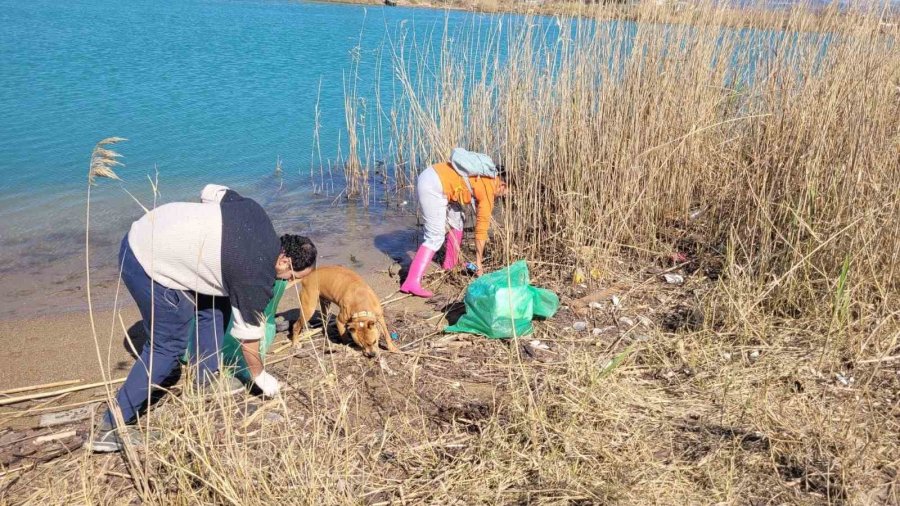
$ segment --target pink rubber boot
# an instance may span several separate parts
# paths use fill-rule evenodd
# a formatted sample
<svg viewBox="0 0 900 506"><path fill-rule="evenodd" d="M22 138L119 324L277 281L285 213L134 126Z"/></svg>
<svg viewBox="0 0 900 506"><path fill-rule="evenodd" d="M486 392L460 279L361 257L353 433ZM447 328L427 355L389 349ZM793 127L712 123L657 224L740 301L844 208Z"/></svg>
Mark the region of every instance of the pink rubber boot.
<svg viewBox="0 0 900 506"><path fill-rule="evenodd" d="M443 270L451 270L457 266L459 262L459 255L462 241L463 231L451 228L446 235L444 260L442 266Z"/></svg>
<svg viewBox="0 0 900 506"><path fill-rule="evenodd" d="M435 252L423 245L419 248L409 268L406 279L401 286L400 291L406 293L425 298L433 297L433 293L422 288L420 284L423 276Z"/></svg>

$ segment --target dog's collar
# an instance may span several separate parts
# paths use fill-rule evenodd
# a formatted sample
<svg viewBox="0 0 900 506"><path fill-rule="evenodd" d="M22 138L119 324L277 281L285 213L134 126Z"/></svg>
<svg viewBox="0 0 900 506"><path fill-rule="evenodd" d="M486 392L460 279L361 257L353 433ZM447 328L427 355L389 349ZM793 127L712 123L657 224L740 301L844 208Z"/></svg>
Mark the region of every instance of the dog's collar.
<svg viewBox="0 0 900 506"><path fill-rule="evenodd" d="M369 311L360 311L362 312L358 312L351 315L350 319L353 320L366 317L369 318L375 318L375 314Z"/></svg>

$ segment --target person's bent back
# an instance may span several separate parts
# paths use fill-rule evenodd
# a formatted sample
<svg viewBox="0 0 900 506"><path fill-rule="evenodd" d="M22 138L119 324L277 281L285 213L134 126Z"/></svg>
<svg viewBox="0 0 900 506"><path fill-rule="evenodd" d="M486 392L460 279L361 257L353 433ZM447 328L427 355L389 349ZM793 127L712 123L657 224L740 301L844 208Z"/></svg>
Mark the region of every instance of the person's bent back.
<svg viewBox="0 0 900 506"><path fill-rule="evenodd" d="M91 448L95 451L119 451L126 440L139 444L141 439L130 426L147 403L150 384L159 385L174 371L187 346L187 339L196 329L197 353L191 363L197 367L196 383L202 390L211 388L219 368L219 353L227 322L233 320L231 335L242 341L242 351L255 384L268 397L279 392L279 382L264 369L259 353L259 343L265 334L264 312L273 294L275 279L299 279L311 273L316 260L316 248L308 238L294 235L277 236L270 220L260 205L223 186L207 185L202 194L202 203L170 203L154 209L135 222L122 242L119 257L122 279L138 306L149 340L115 398L125 426L117 427L112 408L105 411ZM236 378L228 378L226 384L232 393L245 388Z"/></svg>

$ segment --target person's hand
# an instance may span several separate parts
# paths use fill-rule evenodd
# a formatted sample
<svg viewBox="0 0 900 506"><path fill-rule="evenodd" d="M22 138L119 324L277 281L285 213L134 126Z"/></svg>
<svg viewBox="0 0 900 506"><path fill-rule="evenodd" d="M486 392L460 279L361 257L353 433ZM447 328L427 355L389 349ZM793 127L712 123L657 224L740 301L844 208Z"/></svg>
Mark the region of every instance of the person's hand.
<svg viewBox="0 0 900 506"><path fill-rule="evenodd" d="M276 396L280 390L280 385L277 379L266 371L264 371L254 378L254 382L262 391L265 396L270 397Z"/></svg>

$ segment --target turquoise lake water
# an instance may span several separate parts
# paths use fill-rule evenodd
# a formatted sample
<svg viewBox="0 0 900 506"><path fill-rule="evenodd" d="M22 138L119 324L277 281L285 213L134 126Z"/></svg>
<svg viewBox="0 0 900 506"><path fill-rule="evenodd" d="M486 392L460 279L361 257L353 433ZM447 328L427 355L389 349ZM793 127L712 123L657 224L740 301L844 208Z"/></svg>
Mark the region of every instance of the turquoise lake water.
<svg viewBox="0 0 900 506"><path fill-rule="evenodd" d="M193 194L195 186L213 179L240 186L253 185L272 172L280 155L286 175L309 172L317 96L319 104L321 149L324 157L335 157L339 132L344 128L342 76L350 69L351 53L358 44L364 52L376 49L401 22L411 21L421 25L442 24L446 15L441 11L373 8L319 3L241 1L151 1L123 2L103 0L0 1L0 178L0 220L13 208L38 207L63 199L81 199L86 163L92 145L110 134L131 139L120 147L127 165L119 174L131 183L158 168L165 197ZM360 79L373 76L372 58L362 58Z"/></svg>

